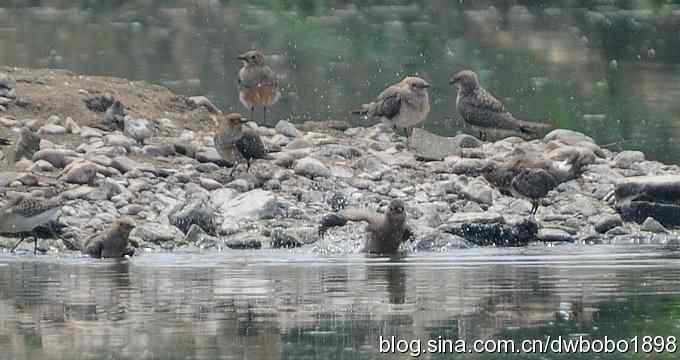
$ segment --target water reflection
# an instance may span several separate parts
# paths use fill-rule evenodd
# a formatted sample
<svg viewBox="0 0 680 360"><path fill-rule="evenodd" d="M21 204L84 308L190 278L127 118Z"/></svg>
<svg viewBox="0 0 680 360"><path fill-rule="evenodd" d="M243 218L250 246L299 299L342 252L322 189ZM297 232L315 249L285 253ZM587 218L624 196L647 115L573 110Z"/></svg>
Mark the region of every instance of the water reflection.
<svg viewBox="0 0 680 360"><path fill-rule="evenodd" d="M246 252L209 255L156 254L120 262L98 261L76 258L57 259L0 257L0 359L50 359L83 358L328 359L376 358L379 335L410 339L494 339L531 339L551 336L583 334L621 338L637 335L678 335L677 307L680 302L680 269L677 253L660 248L564 247L550 248L461 250L457 255L423 254L402 259L365 258L361 256L345 258L320 258L293 252L264 256ZM575 357L546 356L542 358L596 358L595 354ZM478 358L495 358L491 353ZM671 359L665 355L650 358Z"/></svg>
<svg viewBox="0 0 680 360"><path fill-rule="evenodd" d="M677 120L680 71L678 67L678 6L669 2L641 1L586 2L580 1L505 2L485 1L328 1L184 1L180 0L84 1L39 0L35 1L11 1L9 5L0 4L0 64L34 67L62 67L85 73L119 76L165 84L185 94L207 94L227 111L242 110L236 92L237 53L256 46L267 50L271 66L281 75L284 91L282 101L272 109L272 120L289 117L295 120L350 119L348 111L407 74L417 73L432 83L433 109L426 126L443 134L462 130L462 122L453 119L455 91L448 84L449 77L457 70L468 67L477 70L485 87L495 94L520 117L530 120L549 117L555 125L585 131L613 149L638 148L661 160L677 161L680 147L673 139L678 132Z"/></svg>

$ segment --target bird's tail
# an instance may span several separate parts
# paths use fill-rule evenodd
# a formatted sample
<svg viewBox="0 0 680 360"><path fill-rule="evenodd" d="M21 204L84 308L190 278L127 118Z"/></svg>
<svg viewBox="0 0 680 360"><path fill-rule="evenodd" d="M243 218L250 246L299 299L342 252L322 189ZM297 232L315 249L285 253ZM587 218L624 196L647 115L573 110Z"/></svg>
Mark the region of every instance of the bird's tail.
<svg viewBox="0 0 680 360"><path fill-rule="evenodd" d="M519 131L526 134L531 135L536 135L540 131L544 131L548 129L552 128L552 125L547 123L541 122L536 122L520 120L516 120L518 124Z"/></svg>
<svg viewBox="0 0 680 360"><path fill-rule="evenodd" d="M374 105L374 103L369 103L367 104L362 104L360 108L359 109L355 109L351 111L352 114L367 115L368 115Z"/></svg>

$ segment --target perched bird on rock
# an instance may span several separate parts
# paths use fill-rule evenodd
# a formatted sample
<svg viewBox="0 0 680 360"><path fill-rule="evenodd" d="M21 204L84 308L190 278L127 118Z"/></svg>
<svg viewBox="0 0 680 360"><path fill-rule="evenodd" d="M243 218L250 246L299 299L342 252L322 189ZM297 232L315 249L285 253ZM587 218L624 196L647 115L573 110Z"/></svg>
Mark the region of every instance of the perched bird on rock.
<svg viewBox="0 0 680 360"><path fill-rule="evenodd" d="M38 237L36 233L36 229L43 228L56 218L57 213L62 204L61 198L59 197L49 199L37 198L30 198L25 195L21 195L12 199L0 209L0 233L16 235L20 236L20 241L11 248L12 253L24 240L26 236L32 236L34 239L34 253L37 253L38 247L37 245Z"/></svg>
<svg viewBox="0 0 680 360"><path fill-rule="evenodd" d="M16 146L16 150L14 156L14 163L24 158L28 159L32 159L33 154L40 150L40 143L41 139L39 135L28 127L22 127L20 131Z"/></svg>
<svg viewBox="0 0 680 360"><path fill-rule="evenodd" d="M517 174L512 180L510 187L510 190L514 197L528 199L532 204L531 214L535 215L537 212L540 204L540 200L546 196L550 190L554 189L558 185L553 176L543 169L529 169L525 168L519 170Z"/></svg>
<svg viewBox="0 0 680 360"><path fill-rule="evenodd" d="M247 123L248 119L237 113L232 113L225 116L213 138L215 146L217 151L224 160L233 164L232 175L241 160L246 160L247 164L247 170L249 170L251 160L256 159L264 159L268 158L267 151L260 137L254 129L247 128L243 129L243 124Z"/></svg>
<svg viewBox="0 0 680 360"><path fill-rule="evenodd" d="M119 218L114 220L110 228L106 231L100 234L94 236L87 240L81 252L94 258L120 258L126 255L131 255L135 250L128 248L129 242L129 236L135 225L131 219L127 218Z"/></svg>
<svg viewBox="0 0 680 360"><path fill-rule="evenodd" d="M359 110L354 110L353 113L365 115L371 117L383 118L395 131L399 128L407 129L407 137L409 134L409 130L425 121L430 111L430 106L427 88L431 85L426 81L418 77L408 76L398 83L390 86L383 91L374 102L363 104Z"/></svg>
<svg viewBox="0 0 680 360"><path fill-rule="evenodd" d="M473 71L467 70L459 71L452 79L450 83L455 85L458 89L456 104L457 110L465 122L469 124L480 128L480 136L481 140L486 140L486 135L485 128L497 129L516 130L526 134L535 135L537 130L549 128L547 124L518 120L507 110L501 102L494 97L480 85L477 75Z"/></svg>
<svg viewBox="0 0 680 360"><path fill-rule="evenodd" d="M281 96L278 80L275 74L270 67L265 64L265 60L263 52L259 50L251 50L236 57L243 62L243 67L240 69L238 78L239 90L239 99L243 105L251 110L251 119L253 118L255 106L263 106L263 119L266 123L266 108L272 106L278 102Z"/></svg>
<svg viewBox="0 0 680 360"><path fill-rule="evenodd" d="M123 104L119 100L115 100L111 106L107 109L104 115L104 125L106 128L105 130L124 130L124 120L126 115Z"/></svg>
<svg viewBox="0 0 680 360"><path fill-rule="evenodd" d="M365 209L348 209L336 214L329 214L324 216L321 220L321 224L319 228L319 234L322 236L327 232L328 228L336 226L343 226L349 221L364 221L368 223L367 227L368 237L363 252L378 254L392 254L397 252L401 243L410 239L413 237L413 233L406 223L406 217L404 203L400 200L392 200L388 206L385 214L381 214Z"/></svg>

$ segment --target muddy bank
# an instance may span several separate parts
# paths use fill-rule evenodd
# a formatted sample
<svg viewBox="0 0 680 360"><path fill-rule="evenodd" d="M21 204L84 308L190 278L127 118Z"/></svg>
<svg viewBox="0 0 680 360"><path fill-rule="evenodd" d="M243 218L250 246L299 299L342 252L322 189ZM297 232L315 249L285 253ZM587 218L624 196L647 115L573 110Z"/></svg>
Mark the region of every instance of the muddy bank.
<svg viewBox="0 0 680 360"><path fill-rule="evenodd" d="M362 240L361 224L335 228L321 242L316 227L322 215L349 207L365 207L380 210L393 198L403 199L416 240L407 246L412 250L442 250L478 245L523 245L534 241L600 243L674 242L675 193L680 193L680 167L646 160L643 153L628 150L617 154L602 148L586 135L558 128L536 141L510 137L494 142L481 142L467 134L446 140L446 152L426 131L408 143L380 125L354 128L341 121L291 123L281 120L274 129L248 124L259 132L275 159L255 161L249 173L243 170L230 177L230 165L218 156L211 140L219 115L204 99L179 96L160 86L120 79L84 76L65 71L1 68L9 90L0 110L0 135L16 142L21 127L31 127L39 136L36 149L15 164L15 145L2 148L1 192L27 192L48 197L61 192L68 200L59 213L65 236L78 242L105 229L117 217L130 216L138 223L130 238L140 252L183 248L224 249L311 246L355 252ZM559 167L575 153L586 162L583 173L576 179L565 181L547 194L535 218L530 216L531 203L500 192L483 177L480 170L489 162L502 162L520 152ZM113 98L122 102L126 118L122 130L107 129L104 122ZM40 240L40 245L52 252L67 251L66 245L56 240ZM10 247L16 239L0 236L0 247ZM652 205L639 207L641 200Z"/></svg>

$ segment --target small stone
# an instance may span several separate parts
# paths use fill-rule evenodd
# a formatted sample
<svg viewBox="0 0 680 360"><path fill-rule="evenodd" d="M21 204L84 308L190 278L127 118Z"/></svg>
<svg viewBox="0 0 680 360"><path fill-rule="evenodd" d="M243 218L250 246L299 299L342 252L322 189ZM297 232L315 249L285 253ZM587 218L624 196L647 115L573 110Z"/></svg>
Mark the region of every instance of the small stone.
<svg viewBox="0 0 680 360"><path fill-rule="evenodd" d="M605 233L614 228L623 224L621 216L617 214L613 215L605 215L596 220L594 227L595 231L599 233Z"/></svg>
<svg viewBox="0 0 680 360"><path fill-rule="evenodd" d="M199 178L199 184L204 188L207 190L214 190L218 189L222 187L222 184L212 179L208 178L202 178Z"/></svg>
<svg viewBox="0 0 680 360"><path fill-rule="evenodd" d="M565 231L561 229L546 228L538 229L538 233L535 238L540 241L547 242L574 242L576 239L571 235Z"/></svg>
<svg viewBox="0 0 680 360"><path fill-rule="evenodd" d="M128 215L133 216L138 214L144 210L144 208L140 205L135 204L132 204L121 207L118 212L122 215Z"/></svg>
<svg viewBox="0 0 680 360"><path fill-rule="evenodd" d="M38 134L43 135L61 135L66 134L67 130L63 126L51 124L48 124L43 126L38 129Z"/></svg>
<svg viewBox="0 0 680 360"><path fill-rule="evenodd" d="M653 218L651 217L647 217L643 223L640 229L641 231L645 231L653 233L669 233L669 231L661 224Z"/></svg>
<svg viewBox="0 0 680 360"><path fill-rule="evenodd" d="M296 127L291 123L285 120L281 120L276 124L275 128L277 132L285 136L293 138L300 136L300 134Z"/></svg>
<svg viewBox="0 0 680 360"><path fill-rule="evenodd" d="M313 179L317 177L328 177L331 173L328 167L327 167L320 161L314 158L309 157L305 157L297 161L294 170L295 174L307 177Z"/></svg>
<svg viewBox="0 0 680 360"><path fill-rule="evenodd" d="M92 162L84 160L82 160L69 164L65 170L65 174L63 178L66 182L74 184L92 184L97 174L98 166Z"/></svg>

